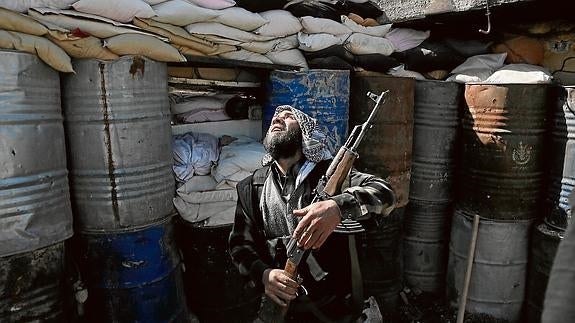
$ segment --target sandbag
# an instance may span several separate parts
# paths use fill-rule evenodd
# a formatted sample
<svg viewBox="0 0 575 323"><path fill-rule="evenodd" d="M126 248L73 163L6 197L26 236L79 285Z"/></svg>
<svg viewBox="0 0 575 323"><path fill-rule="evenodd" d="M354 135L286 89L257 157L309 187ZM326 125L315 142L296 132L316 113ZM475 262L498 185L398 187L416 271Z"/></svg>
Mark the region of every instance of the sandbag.
<svg viewBox="0 0 575 323"><path fill-rule="evenodd" d="M314 52L304 52L305 57L309 60L318 58L337 57L343 60L351 65L355 65L355 56L347 50L345 48L343 45L335 45L325 49Z"/></svg>
<svg viewBox="0 0 575 323"><path fill-rule="evenodd" d="M269 22L260 15L261 14L250 12L242 8L235 7L224 9L219 11L220 15L212 20L216 22L245 31L252 31Z"/></svg>
<svg viewBox="0 0 575 323"><path fill-rule="evenodd" d="M213 9L223 9L231 7L235 5L235 1L231 0L186 0L196 5L204 8Z"/></svg>
<svg viewBox="0 0 575 323"><path fill-rule="evenodd" d="M552 76L546 68L540 66L527 64L508 64L493 73L490 77L485 80L485 83L498 84L546 84L552 82Z"/></svg>
<svg viewBox="0 0 575 323"><path fill-rule="evenodd" d="M395 28L388 32L385 37L391 41L396 51L400 52L417 47L426 39L430 36L430 31L422 31L406 28Z"/></svg>
<svg viewBox="0 0 575 323"><path fill-rule="evenodd" d="M406 69L419 72L424 73L440 69L451 70L465 61L465 57L460 55L449 47L439 42L437 42L426 40L420 45L414 48L401 52L393 53L391 56L404 63Z"/></svg>
<svg viewBox="0 0 575 323"><path fill-rule="evenodd" d="M186 61L185 57L180 54L177 49L158 39L147 35L129 34L124 34L105 39L104 46L114 53L120 55L141 55L157 61L170 62L184 62Z"/></svg>
<svg viewBox="0 0 575 323"><path fill-rule="evenodd" d="M273 51L266 54L265 56L270 59L273 63L277 64L295 66L301 67L304 71L305 70L309 69L307 62L300 50L296 49L290 49L292 50L280 51Z"/></svg>
<svg viewBox="0 0 575 323"><path fill-rule="evenodd" d="M524 36L520 36L505 41L494 46L493 51L495 53L507 53L506 62L515 64L520 63L539 65L543 62L544 56L544 47L543 42L537 39Z"/></svg>
<svg viewBox="0 0 575 323"><path fill-rule="evenodd" d="M336 45L342 45L349 35L343 35L337 36L330 34L326 33L314 34L308 34L301 32L299 34L298 32L299 49L308 52L313 52L322 50L330 47Z"/></svg>
<svg viewBox="0 0 575 323"><path fill-rule="evenodd" d="M47 36L50 40L64 50L69 55L74 58L87 58L105 60L114 60L120 57L106 48L104 48L101 40L95 37L90 36L73 40L60 40L51 36Z"/></svg>
<svg viewBox="0 0 575 323"><path fill-rule="evenodd" d="M182 28L178 26L158 22L151 19L143 19L135 18L133 22L135 25L145 30L165 37L177 48L184 54L197 55L198 52L204 55L215 55L226 52L238 50L235 46L214 43L192 35ZM182 50L186 52L187 53L183 53Z"/></svg>
<svg viewBox="0 0 575 323"><path fill-rule="evenodd" d="M194 23L208 21L219 16L218 11L200 7L183 0L170 0L153 6L153 10L156 12L157 16L153 18L154 20L179 26L185 26Z"/></svg>
<svg viewBox="0 0 575 323"><path fill-rule="evenodd" d="M334 21L330 19L306 16L301 18L302 32L309 34L327 33L333 35L349 35L352 31L348 27L341 23Z"/></svg>
<svg viewBox="0 0 575 323"><path fill-rule="evenodd" d="M80 0L72 5L75 10L86 13L97 15L121 22L131 22L134 17L145 18L150 18L157 15L156 14L150 5L140 0L124 0L120 1L114 0Z"/></svg>
<svg viewBox="0 0 575 323"><path fill-rule="evenodd" d="M169 0L143 0L143 1L152 6L154 5L168 1Z"/></svg>
<svg viewBox="0 0 575 323"><path fill-rule="evenodd" d="M231 52L223 53L219 55L219 56L223 58L244 61L248 61L261 63L272 64L274 63L268 58L261 54L256 53L241 49L242 50Z"/></svg>
<svg viewBox="0 0 575 323"><path fill-rule="evenodd" d="M276 37L282 37L298 33L302 28L302 26L298 18L294 17L289 11L283 10L271 10L269 11L261 12L261 16L269 22L254 31L257 35Z"/></svg>
<svg viewBox="0 0 575 323"><path fill-rule="evenodd" d="M503 66L507 53L503 53L501 54L490 54L478 55L467 58L466 61L451 71L452 76L451 76L446 80L462 83L477 82L481 82L485 80L497 70Z"/></svg>
<svg viewBox="0 0 575 323"><path fill-rule="evenodd" d="M126 33L147 34L140 29L132 25L122 24L121 23L113 24L111 20L100 17L96 20L96 16L90 14L78 13L71 11L59 11L47 10L44 8L38 8L34 9L30 9L28 14L42 23L49 23L70 30L78 30L83 33L88 34L101 39L107 38Z"/></svg>
<svg viewBox="0 0 575 323"><path fill-rule="evenodd" d="M36 8L45 7L59 9L64 9L69 8L71 4L78 0L0 0L0 7L8 9L14 11L23 13L27 12L31 8Z"/></svg>
<svg viewBox="0 0 575 323"><path fill-rule="evenodd" d="M346 16L341 15L342 24L352 31L378 37L382 37L386 35L390 30L392 26L391 24L388 24L370 27L371 26L362 26Z"/></svg>
<svg viewBox="0 0 575 323"><path fill-rule="evenodd" d="M268 0L264 1L258 0L236 0L236 7L240 7L252 12L260 12L272 10L277 9L282 9L287 2L286 0Z"/></svg>
<svg viewBox="0 0 575 323"><path fill-rule="evenodd" d="M380 54L388 56L393 53L395 49L393 43L389 40L384 37L376 37L364 34L358 33L354 33L345 41L344 47L352 53L357 55L366 54Z"/></svg>
<svg viewBox="0 0 575 323"><path fill-rule="evenodd" d="M0 29L8 31L14 31L37 36L42 36L48 33L48 29L43 25L30 17L4 8L0 8Z"/></svg>
<svg viewBox="0 0 575 323"><path fill-rule="evenodd" d="M70 58L66 53L66 52L46 38L15 32L0 30L0 48L5 49L12 49L38 55L39 58L54 69L61 72L74 72Z"/></svg>
<svg viewBox="0 0 575 323"><path fill-rule="evenodd" d="M239 46L244 49L261 54L265 54L272 51L282 51L287 50L294 49L298 47L299 43L297 35L292 35L286 37L278 38L271 40L263 42L251 42L241 43Z"/></svg>
<svg viewBox="0 0 575 323"><path fill-rule="evenodd" d="M186 26L185 29L190 33L195 35L200 34L213 35L225 38L236 40L241 42L262 41L267 41L276 38L275 36L268 36L260 35L245 31L235 28L218 23L214 22L203 22L201 23L194 23Z"/></svg>
<svg viewBox="0 0 575 323"><path fill-rule="evenodd" d="M313 1L309 2L305 1L291 1L283 8L291 13L296 17L301 17L310 16L312 17L329 19L340 23L340 17L341 13L332 4L318 1Z"/></svg>

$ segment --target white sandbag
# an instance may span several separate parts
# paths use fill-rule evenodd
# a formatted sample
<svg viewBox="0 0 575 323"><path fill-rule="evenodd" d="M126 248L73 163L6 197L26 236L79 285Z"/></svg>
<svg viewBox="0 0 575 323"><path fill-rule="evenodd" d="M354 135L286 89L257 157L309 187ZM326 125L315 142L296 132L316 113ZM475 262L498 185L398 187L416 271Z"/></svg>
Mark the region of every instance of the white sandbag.
<svg viewBox="0 0 575 323"><path fill-rule="evenodd" d="M0 30L0 49L13 49L37 55L44 62L56 70L62 72L74 72L70 57L59 47L46 38L15 32Z"/></svg>
<svg viewBox="0 0 575 323"><path fill-rule="evenodd" d="M426 78L420 73L414 71L406 70L405 71L404 65L400 65L398 66L390 69L387 73L393 76L400 77L413 78L419 80L425 80Z"/></svg>
<svg viewBox="0 0 575 323"><path fill-rule="evenodd" d="M354 33L345 41L344 47L350 52L357 55L368 54L381 54L387 56L391 55L394 52L395 48L392 42L384 37L377 37L364 34L360 33Z"/></svg>
<svg viewBox="0 0 575 323"><path fill-rule="evenodd" d="M28 16L4 8L0 8L0 29L8 31L14 31L37 36L41 36L46 34L49 30L45 26Z"/></svg>
<svg viewBox="0 0 575 323"><path fill-rule="evenodd" d="M27 12L30 8L47 7L47 8L64 9L69 8L71 4L78 0L0 0L0 7L2 7L14 11L23 13Z"/></svg>
<svg viewBox="0 0 575 323"><path fill-rule="evenodd" d="M157 61L170 62L185 62L186 58L179 53L177 49L162 41L154 37L136 34L124 34L105 39L104 46L117 55L141 55Z"/></svg>
<svg viewBox="0 0 575 323"><path fill-rule="evenodd" d="M393 24L387 24L378 26L368 27L357 24L356 22L346 16L342 15L341 18L343 24L349 29L354 32L361 33L373 36L380 37L384 37L390 30Z"/></svg>
<svg viewBox="0 0 575 323"><path fill-rule="evenodd" d="M231 0L187 0L187 1L197 5L198 6L205 8L218 10L219 9L223 9L231 7L235 5L235 1Z"/></svg>
<svg viewBox="0 0 575 323"><path fill-rule="evenodd" d="M335 36L335 35L325 33L315 34L307 34L299 31L298 36L299 46L298 48L304 51L309 52L313 52L321 50L330 47L334 45L339 45L344 43L348 36L346 35Z"/></svg>
<svg viewBox="0 0 575 323"><path fill-rule="evenodd" d="M152 6L154 5L168 1L169 0L143 0L143 1Z"/></svg>
<svg viewBox="0 0 575 323"><path fill-rule="evenodd" d="M251 12L243 8L239 7L234 7L225 9L219 11L220 15L212 20L216 22L245 31L252 31L260 27L268 22L267 20L263 18L260 14Z"/></svg>
<svg viewBox="0 0 575 323"><path fill-rule="evenodd" d="M198 22L208 21L219 16L218 11L200 7L183 0L170 0L153 6L153 10L156 12L157 16L153 18L154 20L179 26L184 26Z"/></svg>
<svg viewBox="0 0 575 323"><path fill-rule="evenodd" d="M298 33L302 28L300 21L288 11L284 10L271 10L260 13L262 17L269 22L260 27L253 32L260 35L267 36L282 37Z"/></svg>
<svg viewBox="0 0 575 323"><path fill-rule="evenodd" d="M77 12L70 10L55 10L43 8L29 9L28 14L42 23L52 24L70 30L78 29L85 33L101 39L127 33L133 33L153 36L134 26L117 22L106 18L90 14Z"/></svg>
<svg viewBox="0 0 575 323"><path fill-rule="evenodd" d="M239 44L240 47L246 50L262 54L265 54L272 51L281 51L293 49L297 48L299 44L298 40L297 35L286 36L288 37L277 38L269 41L261 42L251 42L243 43Z"/></svg>
<svg viewBox="0 0 575 323"><path fill-rule="evenodd" d="M194 23L186 26L185 28L190 34L197 35L197 34L212 35L235 40L242 42L263 41L267 41L276 38L275 36L265 36L252 33L218 23L214 22L202 22L198 23Z"/></svg>
<svg viewBox="0 0 575 323"><path fill-rule="evenodd" d="M309 34L325 33L335 35L349 35L352 31L346 26L333 20L324 18L319 18L308 16L300 18L302 27L302 32Z"/></svg>
<svg viewBox="0 0 575 323"><path fill-rule="evenodd" d="M113 0L80 0L72 5L75 10L86 13L102 16L120 22L131 22L134 17L145 18L150 18L156 16L156 14L150 5L140 0L125 0L121 1Z"/></svg>
<svg viewBox="0 0 575 323"><path fill-rule="evenodd" d="M304 56L299 49L292 49L291 50L279 51L273 51L266 54L265 56L270 59L273 63L285 65L298 66L305 70L309 69L307 62Z"/></svg>
<svg viewBox="0 0 575 323"><path fill-rule="evenodd" d="M221 94L223 95L203 96L189 96L185 94L171 93L169 96L170 100L170 109L173 114L180 114L188 112L199 109L209 109L213 110L224 109L227 102L234 95L229 95Z"/></svg>
<svg viewBox="0 0 575 323"><path fill-rule="evenodd" d="M82 58L106 60L114 60L120 57L118 55L103 47L103 42L96 37L90 36L73 40L61 40L48 36L50 40L61 48L69 55L74 58Z"/></svg>
<svg viewBox="0 0 575 323"><path fill-rule="evenodd" d="M486 79L484 83L497 84L544 84L551 83L553 78L552 76L546 68L540 66L528 64L509 64L494 72L490 77Z"/></svg>
<svg viewBox="0 0 575 323"><path fill-rule="evenodd" d="M219 54L219 57L236 60L245 61L256 62L261 63L272 64L272 61L263 55L258 53L251 52L243 49L241 49L241 50Z"/></svg>
<svg viewBox="0 0 575 323"><path fill-rule="evenodd" d="M216 55L220 53L238 50L235 46L221 44L217 44L189 34L186 30L181 27L169 24L162 23L151 19L146 19L134 18L133 23L144 30L166 37L174 46L184 54L188 54L195 55L200 54L211 55Z"/></svg>
<svg viewBox="0 0 575 323"><path fill-rule="evenodd" d="M177 189L177 193L184 193L208 191L217 189L216 188L217 183L211 175L198 175L194 176Z"/></svg>
<svg viewBox="0 0 575 323"><path fill-rule="evenodd" d="M447 80L461 83L480 82L485 80L504 65L507 53L503 53L499 54L489 54L477 55L467 58L466 61L461 64L451 71L451 75Z"/></svg>
<svg viewBox="0 0 575 323"><path fill-rule="evenodd" d="M397 52L400 52L414 48L418 46L425 40L430 37L430 31L422 31L406 28L396 28L389 31L385 36L385 37L391 41Z"/></svg>
<svg viewBox="0 0 575 323"><path fill-rule="evenodd" d="M235 210L237 201L225 201L205 203L189 203L185 201L180 196L176 196L173 200L174 205L182 218L187 221L199 226L213 226L230 224L234 222Z"/></svg>
<svg viewBox="0 0 575 323"><path fill-rule="evenodd" d="M226 146L222 147L218 163L212 170L212 175L217 182L219 183L224 181L233 186L250 174L258 168L261 167L261 160L265 154L265 150L262 144L248 137L239 136L239 139Z"/></svg>

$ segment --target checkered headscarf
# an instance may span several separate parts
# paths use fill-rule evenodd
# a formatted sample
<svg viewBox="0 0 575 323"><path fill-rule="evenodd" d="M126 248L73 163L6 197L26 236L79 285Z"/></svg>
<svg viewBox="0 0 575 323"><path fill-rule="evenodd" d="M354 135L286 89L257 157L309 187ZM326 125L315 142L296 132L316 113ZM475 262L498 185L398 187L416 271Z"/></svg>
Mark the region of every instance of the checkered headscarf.
<svg viewBox="0 0 575 323"><path fill-rule="evenodd" d="M304 156L309 160L317 163L323 160L333 159L333 157L327 145L327 139L325 134L319 129L316 119L299 110L288 105L282 105L277 107L273 117L275 117L282 112L288 110L293 113L295 118L299 125L302 132L303 141L302 144L302 151ZM262 160L262 165L266 166L271 163L273 159L270 154L266 154Z"/></svg>

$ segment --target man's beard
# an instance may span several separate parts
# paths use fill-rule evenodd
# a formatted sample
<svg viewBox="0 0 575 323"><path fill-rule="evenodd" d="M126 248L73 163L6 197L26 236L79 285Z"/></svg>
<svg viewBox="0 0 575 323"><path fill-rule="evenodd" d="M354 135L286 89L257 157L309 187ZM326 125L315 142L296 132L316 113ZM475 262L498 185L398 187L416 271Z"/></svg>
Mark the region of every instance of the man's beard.
<svg viewBox="0 0 575 323"><path fill-rule="evenodd" d="M264 139L263 144L266 150L271 156L275 160L282 158L288 158L294 156L298 150L302 147L302 134L300 129L296 128L292 128L285 132L268 133Z"/></svg>

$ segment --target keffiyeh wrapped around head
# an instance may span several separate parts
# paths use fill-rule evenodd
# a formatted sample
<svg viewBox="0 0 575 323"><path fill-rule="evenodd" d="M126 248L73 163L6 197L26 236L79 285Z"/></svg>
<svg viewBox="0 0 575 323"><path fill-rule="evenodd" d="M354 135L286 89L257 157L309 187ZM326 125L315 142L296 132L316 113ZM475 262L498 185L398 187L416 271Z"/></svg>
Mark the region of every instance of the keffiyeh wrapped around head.
<svg viewBox="0 0 575 323"><path fill-rule="evenodd" d="M299 125L301 130L303 139L302 148L303 155L309 160L317 163L323 160L333 159L333 157L327 145L327 139L325 134L319 129L316 119L299 110L288 105L282 105L277 107L273 117L275 118L279 113L287 110L293 113L295 118ZM263 158L262 163L265 166L271 163L273 159L270 154L266 154Z"/></svg>

